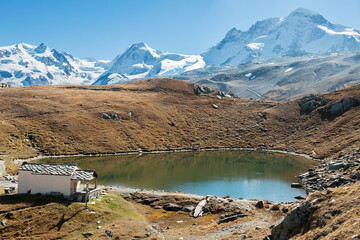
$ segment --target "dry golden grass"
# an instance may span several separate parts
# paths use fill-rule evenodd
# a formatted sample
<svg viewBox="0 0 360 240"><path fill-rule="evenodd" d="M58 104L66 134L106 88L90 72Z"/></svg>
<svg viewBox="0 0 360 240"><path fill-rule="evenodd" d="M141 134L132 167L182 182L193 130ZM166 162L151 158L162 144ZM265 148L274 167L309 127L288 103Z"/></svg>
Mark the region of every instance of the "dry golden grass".
<svg viewBox="0 0 360 240"><path fill-rule="evenodd" d="M340 151L353 148L359 145L359 107L354 108L332 121L324 119L315 111L308 115L300 116L298 104L294 101L278 104L230 98L219 99L213 94L200 96L194 95L194 85L183 81L168 79L157 79L112 86L38 86L4 89L0 93L0 154L14 158L25 158L42 154L49 155L91 153L110 153L136 151L140 149L144 151L176 149L188 149L234 147L260 147L268 149L277 149L304 153L318 157L327 157ZM360 102L360 86L324 95L329 101L328 106L346 96L353 96ZM101 118L102 112L118 114L120 118L118 121ZM220 109L214 109L211 104L216 104ZM171 122L175 122L175 126L171 126Z"/></svg>

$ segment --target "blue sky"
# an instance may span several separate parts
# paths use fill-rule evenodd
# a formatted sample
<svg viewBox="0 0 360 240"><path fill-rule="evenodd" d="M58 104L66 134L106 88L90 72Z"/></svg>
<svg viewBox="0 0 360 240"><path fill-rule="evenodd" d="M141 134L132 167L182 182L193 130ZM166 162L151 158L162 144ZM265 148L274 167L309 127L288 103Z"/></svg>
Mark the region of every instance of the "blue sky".
<svg viewBox="0 0 360 240"><path fill-rule="evenodd" d="M43 42L50 47L62 51L66 51L77 57L83 58L88 57L111 60L117 55L121 53L130 45L137 42L144 42L153 48L170 52L189 54L199 54L219 42L232 27L246 31L256 21L271 17L285 17L293 10L299 7L306 8L320 13L331 22L360 29L360 0L215 0L57 0L0 0L0 34L0 46L10 45L20 42L24 42L37 45Z"/></svg>

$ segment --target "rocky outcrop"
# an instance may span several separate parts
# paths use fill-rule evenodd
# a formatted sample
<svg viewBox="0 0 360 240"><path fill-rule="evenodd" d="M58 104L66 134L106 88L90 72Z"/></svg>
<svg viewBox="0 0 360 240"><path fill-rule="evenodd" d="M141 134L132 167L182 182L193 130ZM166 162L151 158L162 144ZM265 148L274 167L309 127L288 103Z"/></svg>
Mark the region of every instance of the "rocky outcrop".
<svg viewBox="0 0 360 240"><path fill-rule="evenodd" d="M215 92L215 90L211 88L205 86L201 86L199 85L195 87L194 90L197 96L198 95L209 94Z"/></svg>
<svg viewBox="0 0 360 240"><path fill-rule="evenodd" d="M333 119L341 115L349 110L354 107L359 106L359 102L353 97L345 97L347 98L343 98L340 102L337 102L328 107L322 108L317 111L321 114L322 118Z"/></svg>
<svg viewBox="0 0 360 240"><path fill-rule="evenodd" d="M318 107L326 105L328 102L328 100L324 99L324 98L313 95L309 95L311 96L306 96L297 101L297 102L300 107L300 113L301 115L310 113Z"/></svg>
<svg viewBox="0 0 360 240"><path fill-rule="evenodd" d="M104 119L112 119L116 121L120 120L119 119L119 118L118 114L114 113L107 113L103 112L101 117Z"/></svg>
<svg viewBox="0 0 360 240"><path fill-rule="evenodd" d="M269 239L282 240L286 240L298 233L299 233L306 223L311 213L310 205L311 204L307 202L290 211L282 220L281 220L272 228L271 233L271 238L269 235Z"/></svg>

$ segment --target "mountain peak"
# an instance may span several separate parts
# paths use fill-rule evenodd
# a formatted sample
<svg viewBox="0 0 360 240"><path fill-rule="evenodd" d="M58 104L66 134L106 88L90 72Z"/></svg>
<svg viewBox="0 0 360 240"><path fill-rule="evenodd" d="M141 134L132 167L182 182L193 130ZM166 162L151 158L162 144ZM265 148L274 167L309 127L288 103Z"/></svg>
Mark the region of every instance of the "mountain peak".
<svg viewBox="0 0 360 240"><path fill-rule="evenodd" d="M148 47L147 44L144 43L144 42L141 42L133 44L132 45L131 47L141 48L142 47Z"/></svg>
<svg viewBox="0 0 360 240"><path fill-rule="evenodd" d="M15 45L17 48L32 49L36 47L36 46L31 45L23 42L21 42Z"/></svg>
<svg viewBox="0 0 360 240"><path fill-rule="evenodd" d="M360 32L341 25L331 23L318 13L304 8L299 8L292 11L286 18L271 18L256 22L248 30L241 33L234 28L229 31L223 40L213 47L201 54L208 65L237 64L252 61L262 61L265 59L281 56L302 56L308 53L326 53L344 51L360 51Z"/></svg>
<svg viewBox="0 0 360 240"><path fill-rule="evenodd" d="M36 53L44 53L46 51L47 47L44 43L41 43L35 50Z"/></svg>
<svg viewBox="0 0 360 240"><path fill-rule="evenodd" d="M298 8L296 9L289 14L288 17L307 17L318 16L322 16L318 13L304 8Z"/></svg>
<svg viewBox="0 0 360 240"><path fill-rule="evenodd" d="M304 8L298 8L294 10L290 13L290 15L293 14L303 14L307 15L312 14L317 14L317 13L308 9Z"/></svg>

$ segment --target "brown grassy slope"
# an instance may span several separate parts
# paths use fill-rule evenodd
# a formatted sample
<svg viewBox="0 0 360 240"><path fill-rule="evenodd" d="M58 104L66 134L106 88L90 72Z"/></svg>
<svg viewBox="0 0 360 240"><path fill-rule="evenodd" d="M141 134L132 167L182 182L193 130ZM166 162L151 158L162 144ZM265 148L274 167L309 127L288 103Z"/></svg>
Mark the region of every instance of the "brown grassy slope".
<svg viewBox="0 0 360 240"><path fill-rule="evenodd" d="M161 150L190 148L258 146L260 141L251 136L262 134L253 127L259 119L255 114L273 105L254 102L250 103L230 98L220 100L215 95L209 96L198 96L194 94L193 84L175 80L163 79L158 79L113 86L39 86L7 89L0 92L0 111L1 133L0 145L3 146L1 154L14 154L20 151L27 155L37 155L33 147L46 154L105 153L136 151L140 148L144 150ZM103 112L110 113L116 113L121 117L119 121L101 118ZM271 142L269 137L260 140ZM216 104L220 109L213 108L212 104ZM174 122L177 126L171 126L170 122Z"/></svg>
<svg viewBox="0 0 360 240"><path fill-rule="evenodd" d="M328 107L341 100L346 97L353 97L360 103L360 85L343 90L321 95L321 96L330 101L326 105L315 110L309 114L300 115L299 106L296 101L286 102L271 110L267 114L267 120L262 127L267 130L269 135L276 136L276 140L284 145L290 151L305 153L319 158L332 156L334 154L342 151L347 152L351 152L352 150L360 147L360 106L352 108L343 114L331 120L321 118L321 114L318 113L318 109Z"/></svg>
<svg viewBox="0 0 360 240"><path fill-rule="evenodd" d="M40 153L47 154L110 153L143 150L193 149L217 147L261 147L269 149L279 149L311 154L315 151L317 157L329 156L336 152L359 145L359 107L354 108L332 121L323 120L316 111L308 115L300 116L298 103L294 102L287 102L279 104L228 98L218 99L215 94L197 96L194 92L194 85L183 81L168 79L156 79L111 86L38 86L4 89L0 89L0 154L15 157L24 157L35 156ZM354 87L346 90L324 95L330 101L327 106L350 95L360 100L360 87ZM118 114L121 119L117 121L101 118L103 112ZM211 104L215 104L220 108L216 109ZM171 126L171 122L175 122L175 126Z"/></svg>

